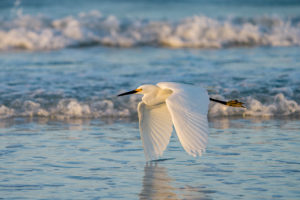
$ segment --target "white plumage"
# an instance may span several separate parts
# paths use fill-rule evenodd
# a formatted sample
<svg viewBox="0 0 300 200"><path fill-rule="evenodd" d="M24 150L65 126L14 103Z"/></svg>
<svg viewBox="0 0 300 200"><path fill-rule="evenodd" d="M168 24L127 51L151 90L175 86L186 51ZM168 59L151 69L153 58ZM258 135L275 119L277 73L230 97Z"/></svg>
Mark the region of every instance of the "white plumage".
<svg viewBox="0 0 300 200"><path fill-rule="evenodd" d="M170 82L161 82L156 85L141 85L138 89L118 95L121 96L135 93L144 95L141 102L138 105L139 124L141 137L143 142L146 161L159 159L168 145L173 128L174 127L181 144L187 153L193 156L200 156L205 149L207 142L208 132L207 113L208 111L209 97L206 90L200 87L189 85Z"/></svg>

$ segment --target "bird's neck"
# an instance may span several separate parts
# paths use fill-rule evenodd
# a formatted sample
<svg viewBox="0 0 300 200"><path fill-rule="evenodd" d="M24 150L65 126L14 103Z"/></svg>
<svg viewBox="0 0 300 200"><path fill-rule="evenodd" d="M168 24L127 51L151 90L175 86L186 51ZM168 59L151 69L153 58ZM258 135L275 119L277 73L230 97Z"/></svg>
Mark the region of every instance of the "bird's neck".
<svg viewBox="0 0 300 200"><path fill-rule="evenodd" d="M167 89L161 89L158 87L157 89L150 93L144 94L142 101L147 105L152 106L157 105L163 103L165 103L165 100L171 95L172 91Z"/></svg>

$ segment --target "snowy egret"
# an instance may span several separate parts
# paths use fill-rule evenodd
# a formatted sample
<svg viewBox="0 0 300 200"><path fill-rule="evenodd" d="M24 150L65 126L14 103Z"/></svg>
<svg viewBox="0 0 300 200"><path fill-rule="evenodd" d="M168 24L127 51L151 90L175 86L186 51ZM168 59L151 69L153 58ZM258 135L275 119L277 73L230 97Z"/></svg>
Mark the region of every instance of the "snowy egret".
<svg viewBox="0 0 300 200"><path fill-rule="evenodd" d="M209 98L207 91L203 88L190 85L171 82L161 82L156 85L143 85L134 90L117 95L122 96L132 94L143 94L142 100L138 105L138 109L139 125L141 137L143 143L145 156L147 161L160 159L169 142L171 134L173 130L173 124L181 144L187 153L195 157L200 156L204 151L207 143L208 131L207 113L208 111L209 100L226 105L236 107L244 107L242 103L236 100L229 101L227 102Z"/></svg>

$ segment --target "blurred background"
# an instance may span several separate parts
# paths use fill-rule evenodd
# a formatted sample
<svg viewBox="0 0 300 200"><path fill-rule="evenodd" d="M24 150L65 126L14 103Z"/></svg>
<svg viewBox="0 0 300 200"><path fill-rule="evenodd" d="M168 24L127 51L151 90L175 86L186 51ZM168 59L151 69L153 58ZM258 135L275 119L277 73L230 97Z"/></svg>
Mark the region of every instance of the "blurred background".
<svg viewBox="0 0 300 200"><path fill-rule="evenodd" d="M97 1L93 0L83 1L66 1L5 0L0 2L0 65L1 69L0 86L0 116L5 119L18 116L33 117L69 118L128 117L135 116L136 99L121 100L114 97L119 92L134 88L144 83L155 83L161 81L174 81L195 84L207 88L211 94L221 98L239 98L248 103L248 110L234 110L216 105L210 111L210 116L299 116L299 88L299 84L300 6L299 1L219 1L155 1Z"/></svg>

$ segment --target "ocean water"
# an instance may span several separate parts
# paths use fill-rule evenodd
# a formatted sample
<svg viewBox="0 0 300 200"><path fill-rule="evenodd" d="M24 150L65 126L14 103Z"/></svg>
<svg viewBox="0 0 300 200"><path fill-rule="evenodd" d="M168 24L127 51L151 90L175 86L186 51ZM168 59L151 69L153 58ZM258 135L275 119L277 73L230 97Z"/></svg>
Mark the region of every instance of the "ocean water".
<svg viewBox="0 0 300 200"><path fill-rule="evenodd" d="M300 199L300 193L300 42L300 2L291 0L243 1L163 1L70 1L2 0L0 6L0 199L239 199ZM231 108L211 103L208 115L210 130L209 143L206 153L200 158L189 157L182 149L174 131L169 145L161 161L146 163L139 134L136 107L141 97L137 95L117 97L119 93L134 89L143 84L154 84L161 81L172 81L197 85L207 89L210 96L220 99L236 99L245 102L247 109Z"/></svg>

